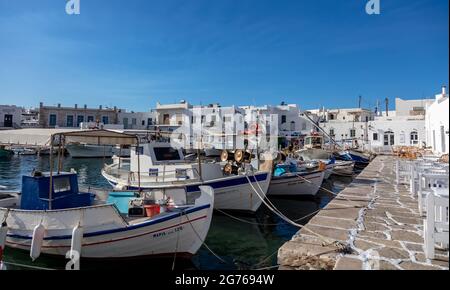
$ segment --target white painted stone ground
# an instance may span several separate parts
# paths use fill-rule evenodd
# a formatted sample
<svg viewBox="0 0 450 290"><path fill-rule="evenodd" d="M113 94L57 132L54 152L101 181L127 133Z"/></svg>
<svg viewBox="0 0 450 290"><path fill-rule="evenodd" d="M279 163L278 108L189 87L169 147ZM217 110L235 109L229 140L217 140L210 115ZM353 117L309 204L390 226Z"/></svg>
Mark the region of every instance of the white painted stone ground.
<svg viewBox="0 0 450 290"><path fill-rule="evenodd" d="M362 173L323 210L307 224L307 228L325 237L348 245L352 252L344 254L338 251L336 246L328 244L324 245L324 241L318 238L305 229L300 230L292 239L280 248L278 255L278 261L281 269L318 269L355 270L359 269L404 270L449 270L448 249L437 249L436 260L426 260L423 250L423 217L419 215L417 199L411 196L407 185L395 185L395 156L378 156Z"/></svg>

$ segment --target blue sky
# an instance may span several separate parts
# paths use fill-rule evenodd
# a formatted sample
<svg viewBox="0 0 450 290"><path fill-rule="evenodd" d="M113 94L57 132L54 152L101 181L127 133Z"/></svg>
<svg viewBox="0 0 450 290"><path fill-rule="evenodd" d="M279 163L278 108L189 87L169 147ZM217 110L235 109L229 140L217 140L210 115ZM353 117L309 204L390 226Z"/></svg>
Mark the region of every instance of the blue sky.
<svg viewBox="0 0 450 290"><path fill-rule="evenodd" d="M65 13L65 0L0 0L0 104L37 106L41 100L47 104L120 106L129 110L144 111L155 106L156 102L169 103L184 99L195 104L219 103L226 105L297 103L303 108L328 107L356 107L359 94L363 96L363 106L373 108L377 99L400 97L414 99L432 96L440 91L440 86L448 84L449 59L448 0L381 0L381 15L368 16L365 12L366 0L126 0L81 0L81 15L71 17Z"/></svg>

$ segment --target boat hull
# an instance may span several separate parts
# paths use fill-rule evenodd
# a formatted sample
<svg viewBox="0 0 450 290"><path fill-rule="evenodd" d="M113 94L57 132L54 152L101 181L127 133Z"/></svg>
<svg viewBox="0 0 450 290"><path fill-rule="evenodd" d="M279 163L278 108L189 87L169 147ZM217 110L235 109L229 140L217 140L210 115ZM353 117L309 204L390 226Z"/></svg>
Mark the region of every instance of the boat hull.
<svg viewBox="0 0 450 290"><path fill-rule="evenodd" d="M210 226L212 215L212 204L192 207L184 212L176 212L154 219L135 224L127 225L112 224L108 225L102 225L105 229L99 229L99 225L92 227L86 226L82 240L81 257L92 259L106 259L136 258L140 257L174 255L175 252L187 255L194 255L202 245ZM65 256L71 248L73 226L77 224L72 222L69 211L60 211L60 218L56 213L48 223L45 217L42 225L47 229L41 250L42 254L57 256ZM24 218L28 229L24 229L19 226L13 227L17 222L17 216L8 218L9 231L7 237L6 246L17 249L30 251L33 233L33 227L37 225L42 218L37 212L32 219ZM65 221L65 229L50 223ZM72 210L78 219L80 215L76 210ZM10 215L14 215L13 211Z"/></svg>
<svg viewBox="0 0 450 290"><path fill-rule="evenodd" d="M326 171L319 171L309 174L290 173L283 176L277 177L273 177L268 191L268 196L313 196L317 194L324 179ZM298 176L299 174L302 178Z"/></svg>
<svg viewBox="0 0 450 290"><path fill-rule="evenodd" d="M354 168L355 162L351 161L342 161L336 163L333 169L332 174L342 176L352 176L354 172Z"/></svg>

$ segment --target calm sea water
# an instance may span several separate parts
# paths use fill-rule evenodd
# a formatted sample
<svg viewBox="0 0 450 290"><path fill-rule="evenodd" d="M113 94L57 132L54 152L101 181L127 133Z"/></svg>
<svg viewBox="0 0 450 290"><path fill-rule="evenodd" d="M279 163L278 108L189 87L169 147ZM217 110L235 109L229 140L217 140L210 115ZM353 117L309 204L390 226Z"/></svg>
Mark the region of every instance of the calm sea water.
<svg viewBox="0 0 450 290"><path fill-rule="evenodd" d="M287 241L297 232L298 228L286 223L262 205L259 211L254 215L245 215L233 213L224 214L216 212L207 238L205 242L214 253L213 255L205 246L189 261L175 260L176 269L202 269L206 270L223 269L229 270L238 269L251 269L269 267L276 265L278 248ZM49 158L33 156L16 156L8 160L0 159L0 185L5 186L10 190L20 190L22 175L30 174L33 169L44 171L49 170ZM291 219L295 220L303 217L323 207L334 197L325 191L321 191L316 197L282 198L271 198L272 203L282 212ZM67 171L73 168L78 172L80 184L94 187L111 188L105 179L101 176L100 172L105 160L108 164L112 160L94 159L74 159L67 157L64 161L63 169ZM160 269L165 268L169 270L174 266L174 259L155 260L151 259L137 261L125 262L95 262L81 261L81 269L89 269L108 268L113 269L125 267L140 267ZM32 264L28 252L7 249L5 253L5 262L57 269L64 269L66 260L42 257ZM351 178L336 178L332 177L321 186L337 193L351 182ZM309 219L305 219L298 223L305 224ZM224 262L220 261L215 255L219 256ZM9 266L9 268L22 268L15 266Z"/></svg>

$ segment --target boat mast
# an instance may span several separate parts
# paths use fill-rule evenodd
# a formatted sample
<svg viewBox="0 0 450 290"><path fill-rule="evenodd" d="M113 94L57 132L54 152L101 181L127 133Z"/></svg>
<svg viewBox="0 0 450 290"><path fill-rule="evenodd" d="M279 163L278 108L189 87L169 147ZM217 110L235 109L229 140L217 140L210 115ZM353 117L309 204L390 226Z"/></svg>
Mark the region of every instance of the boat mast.
<svg viewBox="0 0 450 290"><path fill-rule="evenodd" d="M53 182L53 143L54 135L51 135L50 140L50 163L49 182L49 210L52 210L52 200Z"/></svg>

